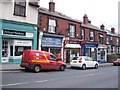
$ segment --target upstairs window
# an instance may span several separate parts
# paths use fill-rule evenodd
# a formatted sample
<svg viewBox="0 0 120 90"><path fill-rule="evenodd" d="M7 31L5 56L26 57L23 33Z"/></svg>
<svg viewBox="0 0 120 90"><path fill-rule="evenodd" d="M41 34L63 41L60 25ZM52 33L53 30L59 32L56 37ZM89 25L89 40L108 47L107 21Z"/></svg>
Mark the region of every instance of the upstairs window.
<svg viewBox="0 0 120 90"><path fill-rule="evenodd" d="M14 15L16 15L25 17L26 15L26 0L21 0L23 1L17 0L15 0L14 5Z"/></svg>
<svg viewBox="0 0 120 90"><path fill-rule="evenodd" d="M99 43L103 44L103 35L101 33L99 36Z"/></svg>
<svg viewBox="0 0 120 90"><path fill-rule="evenodd" d="M93 41L94 41L94 32L92 31L90 31L90 40Z"/></svg>
<svg viewBox="0 0 120 90"><path fill-rule="evenodd" d="M50 19L49 18L48 30L49 33L55 33L56 31L56 20Z"/></svg>
<svg viewBox="0 0 120 90"><path fill-rule="evenodd" d="M70 28L69 33L70 37L76 38L75 37L75 25L70 25Z"/></svg>
<svg viewBox="0 0 120 90"><path fill-rule="evenodd" d="M81 39L84 40L84 30L82 29L81 35Z"/></svg>
<svg viewBox="0 0 120 90"><path fill-rule="evenodd" d="M107 36L106 40L106 44L109 44L109 38Z"/></svg>
<svg viewBox="0 0 120 90"><path fill-rule="evenodd" d="M111 36L110 38L110 44L112 44L112 42L113 38Z"/></svg>

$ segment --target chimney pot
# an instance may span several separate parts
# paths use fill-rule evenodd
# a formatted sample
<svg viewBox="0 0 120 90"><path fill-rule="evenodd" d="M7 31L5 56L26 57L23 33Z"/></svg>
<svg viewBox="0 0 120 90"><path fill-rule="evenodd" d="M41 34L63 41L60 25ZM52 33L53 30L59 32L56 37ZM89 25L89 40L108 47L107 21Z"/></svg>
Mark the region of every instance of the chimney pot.
<svg viewBox="0 0 120 90"><path fill-rule="evenodd" d="M112 27L111 29L111 33L115 34L115 28Z"/></svg>
<svg viewBox="0 0 120 90"><path fill-rule="evenodd" d="M88 14L84 14L83 18L83 22L84 24L88 24L89 22L87 15Z"/></svg>
<svg viewBox="0 0 120 90"><path fill-rule="evenodd" d="M104 30L105 28L106 27L102 24L101 26L100 24L100 29Z"/></svg>
<svg viewBox="0 0 120 90"><path fill-rule="evenodd" d="M50 0L49 5L49 11L51 12L55 12L55 2L54 4L53 0Z"/></svg>

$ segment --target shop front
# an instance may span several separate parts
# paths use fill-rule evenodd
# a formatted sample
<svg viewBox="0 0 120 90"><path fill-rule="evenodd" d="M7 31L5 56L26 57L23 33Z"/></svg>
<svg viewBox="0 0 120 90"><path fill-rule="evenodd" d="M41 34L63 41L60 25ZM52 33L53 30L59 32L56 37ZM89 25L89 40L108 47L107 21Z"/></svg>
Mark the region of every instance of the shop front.
<svg viewBox="0 0 120 90"><path fill-rule="evenodd" d="M72 40L65 40L64 45L65 43L64 48L64 59L66 63L70 63L70 61L71 61L73 57L78 56L80 56L81 52L81 50L80 41Z"/></svg>
<svg viewBox="0 0 120 90"><path fill-rule="evenodd" d="M41 50L53 53L56 56L58 57L58 54L61 54L61 56L62 56L62 43L63 43L63 36L60 35L51 35L51 34L45 34L45 32L42 37L42 40L41 40ZM61 57L62 58L62 57Z"/></svg>
<svg viewBox="0 0 120 90"><path fill-rule="evenodd" d="M92 58L97 61L97 50L98 44L96 43L86 43L82 45L82 51L84 56L88 56Z"/></svg>
<svg viewBox="0 0 120 90"><path fill-rule="evenodd" d="M10 21L2 21L3 25L2 26L1 44L1 49L2 53L1 51L2 56L1 59L1 63L19 63L21 62L21 58L22 56L23 50L30 49L34 49L38 48L36 46L37 32L38 31L34 29L35 25L28 24L16 22Z"/></svg>
<svg viewBox="0 0 120 90"><path fill-rule="evenodd" d="M99 44L98 47L98 51L97 55L98 53L97 58L98 62L103 62L101 63L107 62L107 45L105 45Z"/></svg>

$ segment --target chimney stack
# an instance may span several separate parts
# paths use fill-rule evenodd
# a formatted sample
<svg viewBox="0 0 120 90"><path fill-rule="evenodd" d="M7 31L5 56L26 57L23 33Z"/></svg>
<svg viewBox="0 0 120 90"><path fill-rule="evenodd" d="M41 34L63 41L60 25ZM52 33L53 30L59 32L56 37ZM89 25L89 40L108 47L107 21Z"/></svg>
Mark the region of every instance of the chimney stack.
<svg viewBox="0 0 120 90"><path fill-rule="evenodd" d="M55 2L54 4L53 0L50 0L49 5L49 11L51 12L55 12Z"/></svg>
<svg viewBox="0 0 120 90"><path fill-rule="evenodd" d="M111 33L115 34L115 28L111 28Z"/></svg>
<svg viewBox="0 0 120 90"><path fill-rule="evenodd" d="M106 27L102 24L101 26L100 24L100 29L104 30L105 28Z"/></svg>
<svg viewBox="0 0 120 90"><path fill-rule="evenodd" d="M89 22L88 18L86 14L84 14L83 21L84 24L88 24Z"/></svg>

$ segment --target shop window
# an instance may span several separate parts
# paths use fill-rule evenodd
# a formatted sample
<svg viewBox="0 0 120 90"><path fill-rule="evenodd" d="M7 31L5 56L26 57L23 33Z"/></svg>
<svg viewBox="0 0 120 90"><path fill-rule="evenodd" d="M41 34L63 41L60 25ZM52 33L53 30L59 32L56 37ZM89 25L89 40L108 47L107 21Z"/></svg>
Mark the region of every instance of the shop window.
<svg viewBox="0 0 120 90"><path fill-rule="evenodd" d="M40 50L45 51L49 52L49 48L45 47L40 48L42 49Z"/></svg>
<svg viewBox="0 0 120 90"><path fill-rule="evenodd" d="M86 49L86 56L90 56L90 49Z"/></svg>
<svg viewBox="0 0 120 90"><path fill-rule="evenodd" d="M10 46L10 56L13 56L13 46Z"/></svg>
<svg viewBox="0 0 120 90"><path fill-rule="evenodd" d="M48 24L49 22L48 27L48 32L51 33L55 33L56 31L56 20L50 19L49 20Z"/></svg>
<svg viewBox="0 0 120 90"><path fill-rule="evenodd" d="M101 60L105 60L105 51L104 50L98 49L98 59Z"/></svg>
<svg viewBox="0 0 120 90"><path fill-rule="evenodd" d="M75 25L70 25L70 28L69 33L70 37L73 37L74 39L75 35Z"/></svg>
<svg viewBox="0 0 120 90"><path fill-rule="evenodd" d="M8 55L8 42L7 41L3 41L2 44L3 44L2 47L2 57L7 57Z"/></svg>
<svg viewBox="0 0 120 90"><path fill-rule="evenodd" d="M92 31L90 31L90 40L93 41L94 41L94 32Z"/></svg>
<svg viewBox="0 0 120 90"><path fill-rule="evenodd" d="M101 59L105 59L105 51L101 51Z"/></svg>
<svg viewBox="0 0 120 90"><path fill-rule="evenodd" d="M17 0L15 0L14 5L14 15L23 16L25 17L26 13L26 0L21 0L23 1Z"/></svg>
<svg viewBox="0 0 120 90"><path fill-rule="evenodd" d="M31 49L31 46L15 46L15 54L13 55L17 56L21 56L23 52L23 50Z"/></svg>
<svg viewBox="0 0 120 90"><path fill-rule="evenodd" d="M50 52L53 53L57 58L58 56L58 54L61 53L61 48L50 48Z"/></svg>

